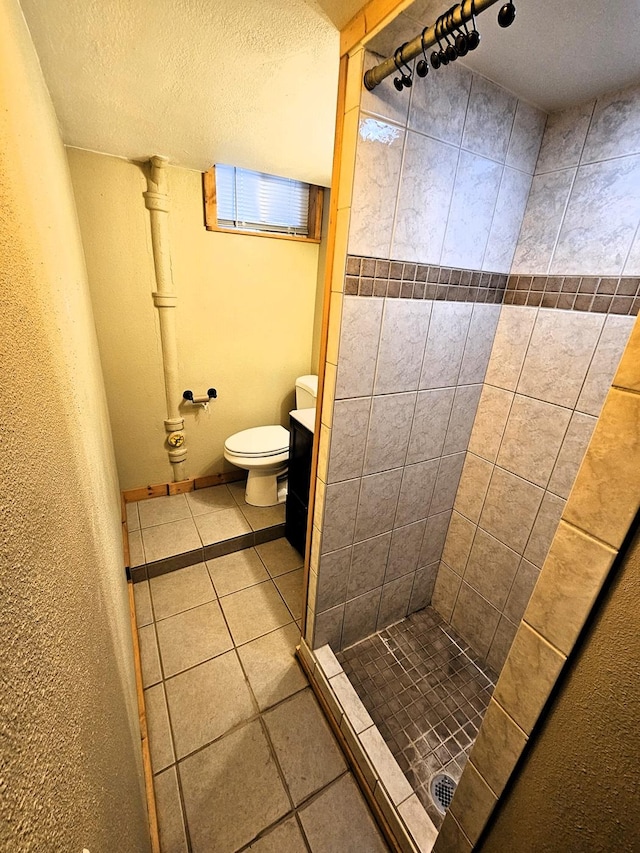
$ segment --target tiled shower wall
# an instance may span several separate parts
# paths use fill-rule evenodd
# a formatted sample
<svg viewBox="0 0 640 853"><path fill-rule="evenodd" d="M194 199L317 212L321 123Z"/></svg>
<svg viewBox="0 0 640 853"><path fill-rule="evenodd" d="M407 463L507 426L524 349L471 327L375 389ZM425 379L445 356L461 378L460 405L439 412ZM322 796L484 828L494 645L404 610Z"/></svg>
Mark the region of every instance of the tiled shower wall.
<svg viewBox="0 0 640 853"><path fill-rule="evenodd" d="M453 67L424 87L415 86L410 95L399 96L389 79L375 93L362 93L348 250L365 256L348 260L333 414L322 427L315 536L321 544L312 555L312 595L315 599L315 646L329 642L337 650L429 603L497 323L499 308L525 207L546 116L499 87L465 69Z"/></svg>
<svg viewBox="0 0 640 853"><path fill-rule="evenodd" d="M326 484L320 480L316 501L316 532L322 534L319 564L311 566L317 588L315 646L329 643L338 650L426 605L430 599L501 306L480 303L346 296L344 302L335 403L331 429L322 428L319 470L326 468Z"/></svg>
<svg viewBox="0 0 640 853"><path fill-rule="evenodd" d="M566 276L640 276L640 236L637 231L640 218L640 85L599 97L594 101L549 116L511 272L519 274Z"/></svg>
<svg viewBox="0 0 640 853"><path fill-rule="evenodd" d="M555 533L559 519L635 318L621 315L636 312L640 250L637 234L640 218L640 86L549 116L491 357L433 597L433 604L496 670L501 667ZM550 311L546 306L574 310ZM607 317L589 312L610 312Z"/></svg>
<svg viewBox="0 0 640 853"><path fill-rule="evenodd" d="M547 116L502 88L456 63L415 83L411 89L398 94L390 77L372 92L363 91L362 96L348 248L350 254L505 273L510 270ZM365 67L375 64L378 59L372 54L366 54Z"/></svg>
<svg viewBox="0 0 640 853"><path fill-rule="evenodd" d="M600 100L592 108L575 164L554 170L573 172L559 218L553 205L546 211L532 191L524 224L520 227L539 148L544 115L459 66L431 77L428 99L415 83L409 103L387 83L362 97L353 193L337 216L349 215L348 247L366 257L350 259L343 285L334 271L326 387L330 406L324 406L309 602L315 646L330 642L336 650L427 603L440 564L434 604L499 669L548 546L618 358L633 321L603 313L636 313L639 284L630 277L640 210L636 183L609 183L600 163L578 162L593 147L588 136L606 126L634 145L636 91ZM579 108L550 118L533 184L544 177L553 151L561 160L582 113ZM580 269L552 266L552 258L571 222L581 219L575 211L582 211L582 226L589 232ZM518 267L535 226L545 231L549 262ZM486 380L480 379L491 344L486 335L496 320L493 305L472 305L465 300L498 301L505 295L493 362ZM458 346L458 355L443 386L418 361L441 353L444 365ZM543 379L562 356L568 361L559 372L560 386L570 372L573 391L555 399ZM630 245L623 262L600 268L599 240L613 247L624 238ZM476 340L484 355L471 382L461 365L474 361L465 348L476 346L474 322L483 327ZM452 495L465 464L444 560L437 564L447 532ZM480 269L507 272L516 258L507 284L496 275L481 289ZM481 405L469 448L463 446L480 392ZM519 519L517 534L499 527L504 518ZM416 442L430 448L419 462L410 453ZM597 215L592 222L586 215L591 202L584 186L590 186ZM633 177L634 154L616 154L629 160L625 174ZM546 219L555 217L556 231L544 230ZM599 405L583 397L582 382ZM454 444L451 428L464 421ZM490 437L489 449L481 449L483 432ZM445 504L439 501L445 482L449 487ZM439 262L461 269L438 269ZM546 305L570 310L548 312ZM510 195L515 185L527 191Z"/></svg>
<svg viewBox="0 0 640 853"><path fill-rule="evenodd" d="M540 571L635 318L528 307L503 307L448 531L433 596L433 605L496 671L501 668Z"/></svg>

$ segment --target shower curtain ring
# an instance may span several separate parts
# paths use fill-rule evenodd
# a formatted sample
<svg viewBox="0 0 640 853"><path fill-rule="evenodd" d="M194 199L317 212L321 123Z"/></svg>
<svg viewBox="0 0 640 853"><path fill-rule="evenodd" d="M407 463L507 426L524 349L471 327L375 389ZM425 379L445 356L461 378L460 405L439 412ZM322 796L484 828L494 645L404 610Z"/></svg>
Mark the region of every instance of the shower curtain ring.
<svg viewBox="0 0 640 853"><path fill-rule="evenodd" d="M436 41L437 41L439 50L431 52L431 61L432 67L436 70L442 66L448 64L449 60L445 52L442 47L441 40L441 29L443 16L440 16L437 20L434 28Z"/></svg>
<svg viewBox="0 0 640 853"><path fill-rule="evenodd" d="M471 19L473 26L472 32L468 32L465 21L465 29L467 32L467 45L469 50L473 51L479 46L480 40L480 34L477 29L475 18L475 0L470 0L471 4Z"/></svg>
<svg viewBox="0 0 640 853"><path fill-rule="evenodd" d="M457 34L455 38L455 46L458 56L462 57L467 54L469 49L467 40L468 36L468 31L463 18L463 10L464 1L455 8L460 10L460 14L462 22L457 28ZM461 31L464 24L465 32Z"/></svg>
<svg viewBox="0 0 640 853"><path fill-rule="evenodd" d="M397 91L402 91L404 87L410 88L412 85L412 72L409 66L402 58L402 52L407 45L407 43L405 43L395 51L394 58L394 63L401 76L394 78L394 85ZM402 66L406 68L408 73L405 73Z"/></svg>
<svg viewBox="0 0 640 853"><path fill-rule="evenodd" d="M456 45L449 40L449 32L445 32L444 37L447 43L446 51L445 52L449 62L454 62L458 57L458 53L455 46ZM456 7L457 6L452 6L445 14L445 19L444 24L447 31L453 30L453 13Z"/></svg>
<svg viewBox="0 0 640 853"><path fill-rule="evenodd" d="M426 77L429 71L429 67L426 53L425 44L425 34L429 27L425 27L422 32L421 37L421 42L423 57L417 64L416 69L418 76L422 78Z"/></svg>
<svg viewBox="0 0 640 853"><path fill-rule="evenodd" d="M498 23L500 27L505 28L509 27L514 22L516 15L516 9L512 1L510 0L501 7L498 16Z"/></svg>

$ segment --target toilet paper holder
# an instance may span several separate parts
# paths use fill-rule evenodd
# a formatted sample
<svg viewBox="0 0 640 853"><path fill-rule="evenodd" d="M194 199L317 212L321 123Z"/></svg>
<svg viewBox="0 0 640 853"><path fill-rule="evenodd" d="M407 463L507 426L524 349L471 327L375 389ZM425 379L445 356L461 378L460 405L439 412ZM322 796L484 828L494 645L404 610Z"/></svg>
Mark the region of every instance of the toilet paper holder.
<svg viewBox="0 0 640 853"><path fill-rule="evenodd" d="M185 390L183 393L183 399L188 401L195 405L200 404L208 404L211 399L217 398L217 390L214 388L208 388L206 395L199 396L195 396L192 390Z"/></svg>

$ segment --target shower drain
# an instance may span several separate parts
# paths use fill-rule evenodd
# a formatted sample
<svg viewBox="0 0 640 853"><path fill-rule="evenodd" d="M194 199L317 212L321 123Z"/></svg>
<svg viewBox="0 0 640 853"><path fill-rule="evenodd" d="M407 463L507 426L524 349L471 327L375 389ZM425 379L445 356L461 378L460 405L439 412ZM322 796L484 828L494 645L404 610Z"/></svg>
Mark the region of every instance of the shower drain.
<svg viewBox="0 0 640 853"><path fill-rule="evenodd" d="M433 777L430 784L430 793L433 801L440 812L444 814L448 808L452 800L456 787L456 783L451 776L441 773Z"/></svg>

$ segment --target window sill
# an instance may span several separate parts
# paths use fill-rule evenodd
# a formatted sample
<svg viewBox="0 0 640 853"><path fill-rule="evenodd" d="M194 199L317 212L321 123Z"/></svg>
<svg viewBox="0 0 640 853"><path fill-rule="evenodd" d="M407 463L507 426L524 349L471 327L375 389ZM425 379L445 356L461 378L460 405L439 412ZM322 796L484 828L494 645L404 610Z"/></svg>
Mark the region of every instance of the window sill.
<svg viewBox="0 0 640 853"><path fill-rule="evenodd" d="M313 244L320 245L321 239L304 236L281 234L276 232L264 232L247 230L231 229L227 229L209 225L205 226L207 231L230 235L239 235L257 237L262 237Z"/></svg>

